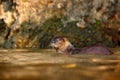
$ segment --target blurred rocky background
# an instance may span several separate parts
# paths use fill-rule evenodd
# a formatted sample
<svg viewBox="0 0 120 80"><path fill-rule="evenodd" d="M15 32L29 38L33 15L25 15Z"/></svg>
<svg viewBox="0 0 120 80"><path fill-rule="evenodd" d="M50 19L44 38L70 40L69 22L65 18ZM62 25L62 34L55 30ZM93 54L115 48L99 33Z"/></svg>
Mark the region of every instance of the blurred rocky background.
<svg viewBox="0 0 120 80"><path fill-rule="evenodd" d="M101 45L105 45L109 47L116 47L120 45L120 0L0 0L0 47L7 48L49 48L49 43L52 38L56 35L62 35L68 37L71 42L77 47L82 47L86 46L99 44Z"/></svg>

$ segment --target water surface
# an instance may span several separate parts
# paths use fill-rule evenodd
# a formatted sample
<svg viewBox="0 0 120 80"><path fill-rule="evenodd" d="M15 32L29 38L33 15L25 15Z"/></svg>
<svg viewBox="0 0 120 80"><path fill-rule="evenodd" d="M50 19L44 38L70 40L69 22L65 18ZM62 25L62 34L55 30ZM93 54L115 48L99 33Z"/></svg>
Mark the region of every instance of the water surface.
<svg viewBox="0 0 120 80"><path fill-rule="evenodd" d="M113 53L114 51L114 55L69 55L57 54L54 50L50 49L7 49L9 50L1 49L0 52L0 80L120 80L120 48L112 49Z"/></svg>

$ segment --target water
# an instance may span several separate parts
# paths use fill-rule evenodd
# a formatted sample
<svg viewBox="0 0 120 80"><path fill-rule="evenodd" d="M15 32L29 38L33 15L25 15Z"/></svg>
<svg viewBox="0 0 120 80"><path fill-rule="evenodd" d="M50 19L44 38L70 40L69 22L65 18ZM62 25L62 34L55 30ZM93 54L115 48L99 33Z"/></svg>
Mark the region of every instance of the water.
<svg viewBox="0 0 120 80"><path fill-rule="evenodd" d="M54 50L50 49L10 49L6 50L2 49L0 51L0 80L120 80L120 49L118 48L114 49L111 50L113 50L115 54L113 55L69 55L57 54Z"/></svg>

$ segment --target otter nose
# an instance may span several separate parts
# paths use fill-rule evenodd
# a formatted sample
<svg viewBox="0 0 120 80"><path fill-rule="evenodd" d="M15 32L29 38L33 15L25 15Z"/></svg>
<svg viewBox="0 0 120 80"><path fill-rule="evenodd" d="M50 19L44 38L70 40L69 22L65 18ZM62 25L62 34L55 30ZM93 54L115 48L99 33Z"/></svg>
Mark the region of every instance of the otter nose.
<svg viewBox="0 0 120 80"><path fill-rule="evenodd" d="M53 40L49 43L53 44L51 43L57 43L55 42L57 41Z"/></svg>

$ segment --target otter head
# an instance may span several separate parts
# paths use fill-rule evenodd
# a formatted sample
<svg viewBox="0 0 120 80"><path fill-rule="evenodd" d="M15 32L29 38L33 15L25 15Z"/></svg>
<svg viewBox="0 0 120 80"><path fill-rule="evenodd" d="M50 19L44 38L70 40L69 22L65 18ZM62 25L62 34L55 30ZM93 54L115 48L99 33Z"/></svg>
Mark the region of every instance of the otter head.
<svg viewBox="0 0 120 80"><path fill-rule="evenodd" d="M50 45L52 48L58 49L64 44L65 40L65 38L63 37L57 36L55 37L51 40Z"/></svg>
<svg viewBox="0 0 120 80"><path fill-rule="evenodd" d="M61 36L57 36L53 38L50 43L50 46L55 49L58 53L66 53L70 50L75 48L73 46L66 37Z"/></svg>

